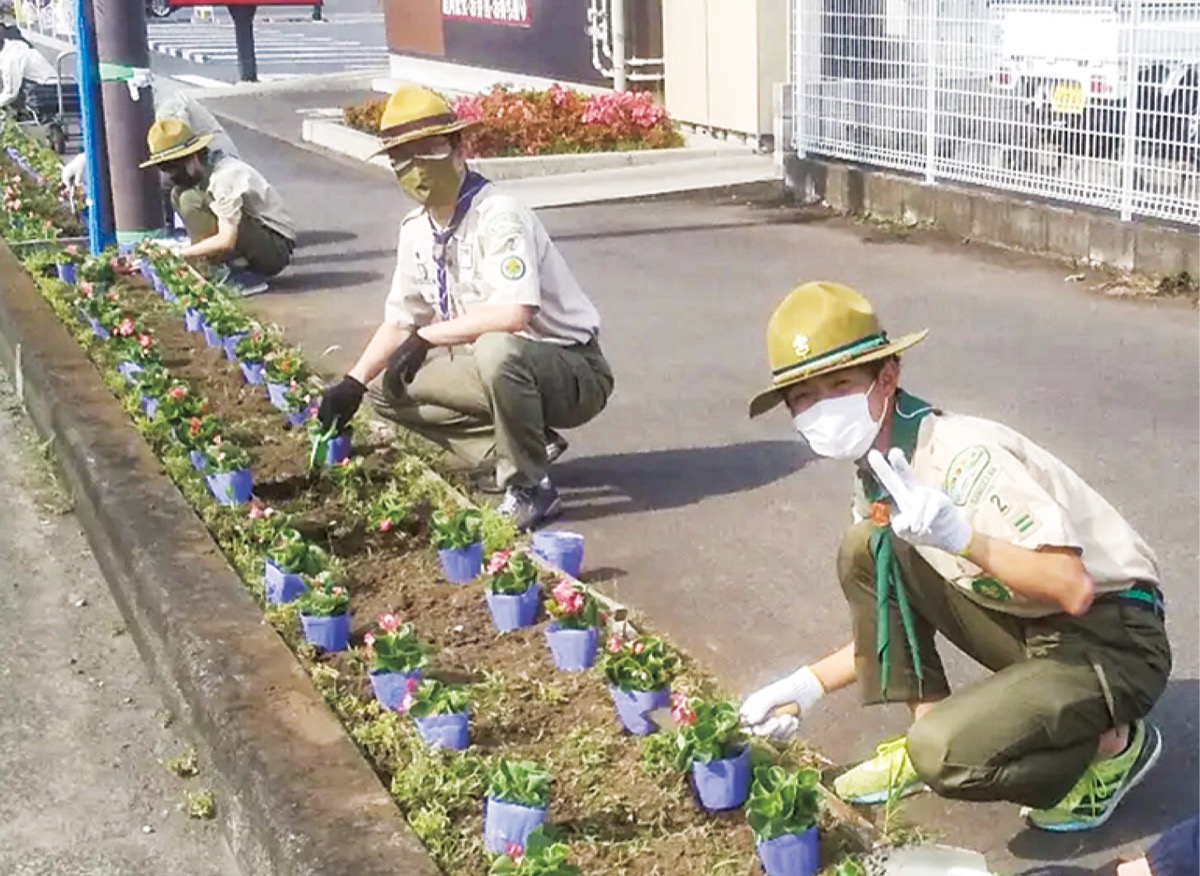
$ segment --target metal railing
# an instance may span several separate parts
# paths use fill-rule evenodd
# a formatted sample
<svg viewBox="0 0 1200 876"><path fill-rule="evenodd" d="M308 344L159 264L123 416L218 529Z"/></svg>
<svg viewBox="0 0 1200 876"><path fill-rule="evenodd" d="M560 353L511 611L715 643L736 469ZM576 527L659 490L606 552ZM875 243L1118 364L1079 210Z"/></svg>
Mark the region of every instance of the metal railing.
<svg viewBox="0 0 1200 876"><path fill-rule="evenodd" d="M76 41L75 34L75 4L70 0L13 0L14 15L20 28L28 35L32 33L57 43L73 45Z"/></svg>
<svg viewBox="0 0 1200 876"><path fill-rule="evenodd" d="M1137 215L1200 225L1200 0L792 0L794 148L801 154L830 157L913 172L929 182L959 181L1117 211L1125 220Z"/></svg>

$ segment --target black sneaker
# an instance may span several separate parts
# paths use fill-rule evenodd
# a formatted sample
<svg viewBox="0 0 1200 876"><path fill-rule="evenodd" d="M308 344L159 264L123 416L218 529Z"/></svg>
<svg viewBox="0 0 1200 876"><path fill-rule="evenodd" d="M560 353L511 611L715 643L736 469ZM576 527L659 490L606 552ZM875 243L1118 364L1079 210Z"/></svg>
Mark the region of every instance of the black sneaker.
<svg viewBox="0 0 1200 876"><path fill-rule="evenodd" d="M561 511L561 502L557 490L547 477L534 487L508 487L501 503L498 508L499 513L513 519L521 532L530 531L556 517Z"/></svg>
<svg viewBox="0 0 1200 876"><path fill-rule="evenodd" d="M546 455L548 464L553 463L565 453L569 446L569 442L562 435L551 429L546 429Z"/></svg>

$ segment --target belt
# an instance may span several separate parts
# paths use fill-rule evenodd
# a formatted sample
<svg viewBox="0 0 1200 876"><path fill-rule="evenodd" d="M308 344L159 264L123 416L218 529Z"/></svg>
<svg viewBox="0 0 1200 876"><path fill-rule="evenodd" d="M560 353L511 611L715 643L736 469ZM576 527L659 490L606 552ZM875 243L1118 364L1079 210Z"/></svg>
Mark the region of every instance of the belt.
<svg viewBox="0 0 1200 876"><path fill-rule="evenodd" d="M1160 588L1152 582L1144 582L1140 581L1123 590L1106 593L1097 597L1095 602L1099 603L1108 602L1121 602L1152 611L1160 618L1165 618L1165 599Z"/></svg>

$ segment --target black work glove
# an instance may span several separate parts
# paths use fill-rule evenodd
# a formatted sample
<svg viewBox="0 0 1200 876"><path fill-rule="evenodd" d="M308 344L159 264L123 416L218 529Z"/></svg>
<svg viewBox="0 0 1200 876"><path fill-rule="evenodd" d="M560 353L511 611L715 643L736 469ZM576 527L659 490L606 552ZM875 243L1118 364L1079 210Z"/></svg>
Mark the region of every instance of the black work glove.
<svg viewBox="0 0 1200 876"><path fill-rule="evenodd" d="M327 388L322 396L318 412L318 417L323 430L328 431L336 422L340 432L345 430L361 405L364 396L367 390L366 386L350 375L346 375L341 381Z"/></svg>
<svg viewBox="0 0 1200 876"><path fill-rule="evenodd" d="M390 396L397 398L403 395L404 387L412 382L423 363L432 345L413 330L391 356L383 378L384 386Z"/></svg>

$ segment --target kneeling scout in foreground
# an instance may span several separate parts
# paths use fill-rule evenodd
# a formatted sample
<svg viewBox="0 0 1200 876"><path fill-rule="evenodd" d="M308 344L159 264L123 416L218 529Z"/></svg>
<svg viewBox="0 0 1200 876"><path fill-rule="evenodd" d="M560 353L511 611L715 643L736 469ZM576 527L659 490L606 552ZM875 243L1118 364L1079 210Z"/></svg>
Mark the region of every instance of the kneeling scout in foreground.
<svg viewBox="0 0 1200 876"><path fill-rule="evenodd" d="M1163 748L1160 733L1144 719L1165 688L1171 665L1157 561L1147 544L1110 504L1061 461L1017 432L989 420L943 412L899 387L899 353L924 339L925 332L889 339L867 299L837 283L806 283L789 294L771 317L766 335L773 385L750 403L752 418L783 402L815 454L856 464L855 524L845 533L837 559L838 578L850 609L854 642L747 697L741 709L743 721L762 736L787 737L822 696L857 682L864 704L907 702L915 718L906 737L879 746L875 757L835 779L835 791L850 803L870 804L927 787L947 798L1018 803L1030 824L1051 832L1097 828L1157 761ZM952 694L934 640L938 632L994 674Z"/></svg>

